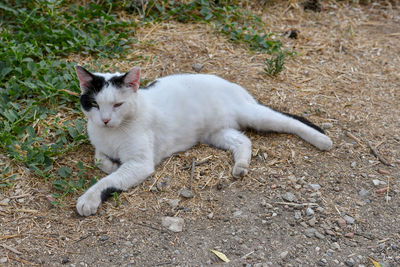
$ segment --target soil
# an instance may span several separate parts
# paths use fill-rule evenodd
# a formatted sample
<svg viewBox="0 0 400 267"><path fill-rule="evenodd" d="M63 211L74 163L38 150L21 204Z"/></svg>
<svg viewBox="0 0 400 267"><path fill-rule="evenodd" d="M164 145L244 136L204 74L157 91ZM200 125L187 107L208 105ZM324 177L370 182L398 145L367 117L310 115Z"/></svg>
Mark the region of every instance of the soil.
<svg viewBox="0 0 400 267"><path fill-rule="evenodd" d="M298 33L297 39L282 37L283 44L297 52L297 56L288 59L283 73L274 78L263 74L263 61L266 55L251 52L244 45L230 43L206 24L159 23L139 30L135 37L141 40L132 47L132 55L123 62L113 62L117 67L127 69L129 64L140 64L147 79L172 73L191 72L194 64L202 64L201 73L214 73L244 86L261 102L279 110L304 116L324 128L335 144L329 152L321 152L297 137L284 134L247 132L253 143L253 155L249 175L237 181L231 175L232 158L230 153L203 145L198 145L186 152L179 153L165 160L145 183L103 203L96 215L86 218L76 215L75 204L80 193L64 198L62 208L51 205L51 195L55 190L51 184L35 177L21 165L11 163L21 174L16 178L14 187L0 190L0 265L9 266L215 266L373 266L371 259L378 261L382 266L400 266L400 7L383 1L364 6L333 1L323 3L321 12L306 11L295 1L281 2L257 11L269 27L266 31L282 33L295 29ZM56 162L60 165L82 162L89 165L93 163L93 148L87 143ZM173 232L162 226L161 221L166 216L184 218L183 232ZM185 198L179 195L180 189L192 187L194 198ZM210 249L224 253L230 262L224 264ZM105 175L94 168L89 174L100 177ZM190 182L192 160L197 162ZM91 60L76 56L75 60L82 63ZM10 161L2 155L2 165ZM370 144L380 158L372 152Z"/></svg>

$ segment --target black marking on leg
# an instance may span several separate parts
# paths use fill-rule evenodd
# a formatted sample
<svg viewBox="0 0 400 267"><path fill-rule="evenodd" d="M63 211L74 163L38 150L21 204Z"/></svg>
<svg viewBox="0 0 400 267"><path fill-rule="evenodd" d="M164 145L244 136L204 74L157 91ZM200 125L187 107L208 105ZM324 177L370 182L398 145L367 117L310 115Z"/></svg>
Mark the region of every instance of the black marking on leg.
<svg viewBox="0 0 400 267"><path fill-rule="evenodd" d="M123 165L122 164L121 160L117 158L118 159L114 158L111 157L107 155L105 156L113 163L118 165L119 166Z"/></svg>
<svg viewBox="0 0 400 267"><path fill-rule="evenodd" d="M107 200L114 192L120 193L123 191L121 190L120 190L114 187L110 187L105 189L101 192L101 201L103 202Z"/></svg>
<svg viewBox="0 0 400 267"><path fill-rule="evenodd" d="M295 119L299 121L316 130L323 134L325 134L325 132L318 126L314 124L305 118L300 116L287 113L283 112L279 112L285 115Z"/></svg>

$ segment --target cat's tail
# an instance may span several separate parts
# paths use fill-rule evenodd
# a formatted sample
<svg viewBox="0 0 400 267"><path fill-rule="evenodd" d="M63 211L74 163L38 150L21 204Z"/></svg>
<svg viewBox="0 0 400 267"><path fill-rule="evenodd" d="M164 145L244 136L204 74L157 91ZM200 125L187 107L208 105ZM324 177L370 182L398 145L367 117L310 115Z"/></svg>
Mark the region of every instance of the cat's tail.
<svg viewBox="0 0 400 267"><path fill-rule="evenodd" d="M298 136L321 150L329 150L332 146L332 141L324 132L321 128L304 118L299 116L280 112L263 105L257 104L252 104L240 110L239 122L242 127L251 128L260 131L269 131L294 134Z"/></svg>

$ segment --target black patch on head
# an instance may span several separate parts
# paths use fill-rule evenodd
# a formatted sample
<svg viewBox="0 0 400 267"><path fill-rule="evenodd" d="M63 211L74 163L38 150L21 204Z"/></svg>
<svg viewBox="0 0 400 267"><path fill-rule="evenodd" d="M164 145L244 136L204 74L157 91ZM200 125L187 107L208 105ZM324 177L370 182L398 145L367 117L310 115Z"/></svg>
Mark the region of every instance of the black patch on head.
<svg viewBox="0 0 400 267"><path fill-rule="evenodd" d="M120 190L114 187L110 187L105 189L101 192L101 201L103 202L107 200L112 194L113 193L115 192L120 193L123 191L121 190Z"/></svg>
<svg viewBox="0 0 400 267"><path fill-rule="evenodd" d="M124 85L124 81L125 77L127 74L126 72L124 75L120 75L114 76L108 81L116 87L116 88L120 88Z"/></svg>
<svg viewBox="0 0 400 267"><path fill-rule="evenodd" d="M139 88L140 89L149 89L154 86L155 86L155 84L159 81L155 80L149 83L143 87Z"/></svg>
<svg viewBox="0 0 400 267"><path fill-rule="evenodd" d="M91 82L84 88L84 93L81 95L80 100L82 107L85 111L89 111L93 106L92 104L95 99L95 95L97 95L107 83L104 78L105 77L98 76L90 73L90 74L92 78Z"/></svg>
<svg viewBox="0 0 400 267"><path fill-rule="evenodd" d="M325 134L325 133L322 129L311 122L305 118L300 116L287 113L283 112L279 112L285 115L293 118L303 123L312 128L313 128L323 134Z"/></svg>

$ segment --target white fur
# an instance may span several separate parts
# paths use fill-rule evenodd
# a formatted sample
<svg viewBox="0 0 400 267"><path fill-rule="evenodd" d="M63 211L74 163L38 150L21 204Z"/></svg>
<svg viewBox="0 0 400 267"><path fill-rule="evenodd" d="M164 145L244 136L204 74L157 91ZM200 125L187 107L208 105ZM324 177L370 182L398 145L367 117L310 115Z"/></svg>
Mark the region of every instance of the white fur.
<svg viewBox="0 0 400 267"><path fill-rule="evenodd" d="M112 187L121 190L126 190L141 183L154 172L154 167L163 159L176 152L186 150L199 142L209 144L224 149L230 149L233 153L235 163L232 176L239 177L247 174L251 156L251 142L240 130L248 127L263 131L272 131L296 134L308 142L322 150L327 150L331 148L332 142L329 137L304 124L299 121L261 105L244 89L240 86L213 75L195 74L185 74L169 76L158 79L156 84L148 89L138 90L136 93L128 88L122 90L109 86L101 91L96 97L100 110L92 108L89 112L85 112L88 118L88 131L89 137L96 150L96 161L100 162L100 168L109 174L94 185L78 199L77 208L79 214L86 216L96 213L101 201L101 192L105 189ZM123 164L119 167L108 158L120 159ZM114 103L125 102L119 108L113 108ZM114 75L108 74L97 74L108 79ZM106 117L110 119L109 123L105 126L102 120Z"/></svg>

